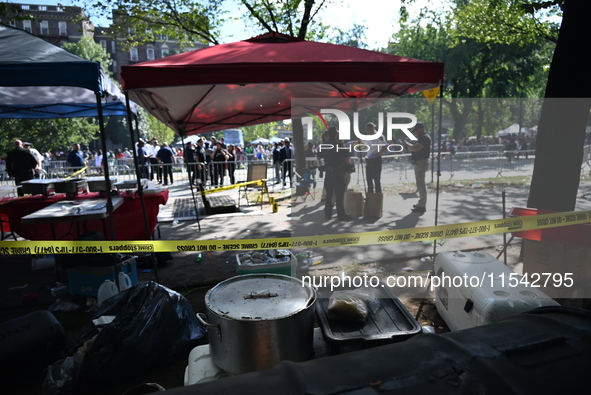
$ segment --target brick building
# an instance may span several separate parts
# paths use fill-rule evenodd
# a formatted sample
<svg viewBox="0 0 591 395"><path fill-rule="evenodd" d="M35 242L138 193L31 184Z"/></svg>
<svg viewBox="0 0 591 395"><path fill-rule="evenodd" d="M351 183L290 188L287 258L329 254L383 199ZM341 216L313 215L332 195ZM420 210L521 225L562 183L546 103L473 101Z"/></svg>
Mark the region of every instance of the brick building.
<svg viewBox="0 0 591 395"><path fill-rule="evenodd" d="M123 66L160 58L182 52L181 48L176 40L171 39L165 35L161 35L153 42L135 47L129 50L124 50L125 38L113 38L110 27L96 27L91 23L83 20L85 16L84 10L80 7L51 5L17 4L27 14L33 16L34 20L12 20L8 17L0 16L0 21L4 24L27 31L61 47L66 42L77 42L84 36L92 36L95 42L101 45L114 61L110 70L115 80L119 81L120 70ZM195 43L192 51L207 46L201 43Z"/></svg>

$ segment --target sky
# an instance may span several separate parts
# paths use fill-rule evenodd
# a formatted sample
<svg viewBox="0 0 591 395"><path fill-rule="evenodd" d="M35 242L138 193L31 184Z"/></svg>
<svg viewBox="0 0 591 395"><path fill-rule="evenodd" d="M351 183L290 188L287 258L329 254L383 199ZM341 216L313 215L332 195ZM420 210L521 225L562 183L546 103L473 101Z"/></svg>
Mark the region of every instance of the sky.
<svg viewBox="0 0 591 395"><path fill-rule="evenodd" d="M333 4L326 7L320 18L323 23L334 26L346 31L358 24L367 26L366 34L368 49L376 49L385 47L398 26L398 14L401 2L400 0L335 0ZM226 24L222 30L222 43L237 41L253 37L253 32L245 29L240 21ZM13 3L28 4L55 5L60 1L42 0L12 0ZM415 0L416 4L409 8L412 14L417 13L421 6L428 4L429 0ZM230 7L230 11L233 16L240 16L246 12L240 12L242 6L236 2L236 6ZM82 2L71 0L61 0L62 4L67 5L82 6ZM91 19L95 26L107 26L109 22L105 20ZM440 4L443 2L430 0L432 3Z"/></svg>

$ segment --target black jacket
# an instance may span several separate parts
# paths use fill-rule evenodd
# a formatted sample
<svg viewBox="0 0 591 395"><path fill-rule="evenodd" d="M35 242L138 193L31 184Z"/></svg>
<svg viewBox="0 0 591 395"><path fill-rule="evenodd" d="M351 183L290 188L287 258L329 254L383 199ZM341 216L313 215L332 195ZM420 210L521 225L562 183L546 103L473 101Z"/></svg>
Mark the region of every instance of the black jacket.
<svg viewBox="0 0 591 395"><path fill-rule="evenodd" d="M6 170L9 176L24 180L34 178L34 170L37 165L37 161L30 151L22 147L18 147L7 153L6 162Z"/></svg>

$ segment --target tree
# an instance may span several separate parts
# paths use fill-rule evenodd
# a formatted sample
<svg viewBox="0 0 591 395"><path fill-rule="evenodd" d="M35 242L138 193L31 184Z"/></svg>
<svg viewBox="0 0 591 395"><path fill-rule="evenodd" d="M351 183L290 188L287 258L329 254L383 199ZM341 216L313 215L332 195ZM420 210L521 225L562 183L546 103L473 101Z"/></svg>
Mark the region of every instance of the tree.
<svg viewBox="0 0 591 395"><path fill-rule="evenodd" d="M325 0L278 0L274 1L264 0L241 0L241 3L246 7L249 12L247 20L254 23L262 29L268 32L274 31L286 34L303 39L310 39L315 38L317 32L314 27L323 27L319 22L315 20L319 12L329 1Z"/></svg>
<svg viewBox="0 0 591 395"><path fill-rule="evenodd" d="M258 138L265 138L269 139L277 134L277 126L283 125L283 122L271 122L271 123L252 125L242 128L245 144L248 144L252 141Z"/></svg>
<svg viewBox="0 0 591 395"><path fill-rule="evenodd" d="M0 137L3 142L2 148L5 152L13 148L11 143L16 139L31 142L40 152L49 151L63 151L68 149L72 144L77 143L88 146L91 141L95 139L99 132L99 127L95 120L87 118L64 118L60 119L39 120L35 119L0 119Z"/></svg>
<svg viewBox="0 0 591 395"><path fill-rule="evenodd" d="M404 18L400 30L395 36L396 43L391 45L388 51L400 55L430 61L440 61L446 64L444 102L453 120L453 137L462 138L468 135L468 127L471 114L475 109L475 98L492 97L520 97L532 92L531 87L539 84L545 77L543 73L544 66L549 60L549 49L544 41L539 40L526 43L505 43L481 40L472 37L471 31L478 30L478 26L470 25L465 21L459 20L458 15L467 15L466 6L462 6L463 2L457 2L461 4L445 14L426 12L417 20L406 22ZM480 131L480 127L476 126L473 130Z"/></svg>
<svg viewBox="0 0 591 395"><path fill-rule="evenodd" d="M558 211L574 211L579 185L586 126L591 108L591 77L586 63L581 57L580 48L591 42L591 32L587 28L588 16L591 11L591 3L585 1L565 0L562 4L563 16L555 51L550 68L536 145L536 155L532 180L528 202L528 207Z"/></svg>
<svg viewBox="0 0 591 395"><path fill-rule="evenodd" d="M155 117L150 114L143 108L139 108L140 128L141 132L150 138L156 138L160 142L172 142L175 137L175 132Z"/></svg>
<svg viewBox="0 0 591 395"><path fill-rule="evenodd" d="M464 36L476 39L481 42L487 42L510 45L514 44L526 45L539 39L543 39L555 44L557 40L559 25L550 18L559 15L558 8L554 7L543 13L531 7L525 7L523 1L477 0L470 0L457 10L455 17L455 22L458 30L462 31Z"/></svg>
<svg viewBox="0 0 591 395"><path fill-rule="evenodd" d="M103 70L109 74L108 70L112 64L112 60L101 45L95 42L91 36L83 36L78 42L65 42L62 47L66 50L84 59L95 62L98 62Z"/></svg>
<svg viewBox="0 0 591 395"><path fill-rule="evenodd" d="M23 10L20 4L11 3L7 2L0 2L0 17L6 20L34 20L34 18Z"/></svg>
<svg viewBox="0 0 591 395"><path fill-rule="evenodd" d="M335 44L339 44L351 46L359 48L367 49L366 39L367 41L366 33L367 27L359 24L355 24L352 28L346 31L338 29L336 35L332 40Z"/></svg>
<svg viewBox="0 0 591 395"><path fill-rule="evenodd" d="M225 20L224 16L228 13L221 8L223 0L201 0L197 1L187 0L174 1L168 0L105 0L101 1L93 0L87 0L89 8L96 11L99 15L113 20L110 26L112 34L116 37L125 37L127 46L131 47L152 42L164 35L177 40L181 46L194 46L195 42L210 44L218 44L220 37L219 28Z"/></svg>
<svg viewBox="0 0 591 395"><path fill-rule="evenodd" d="M267 31L275 31L297 37L301 39L314 38L310 32L315 32L314 25L321 26L315 19L318 13L326 4L328 0L278 0L273 2L268 0L241 0L242 4L249 10L250 18L262 28ZM293 143L295 150L296 172L302 175L305 164L304 143L304 134L303 125L301 119L292 119Z"/></svg>
<svg viewBox="0 0 591 395"><path fill-rule="evenodd" d="M503 15L502 10L509 8L518 17L512 20L531 20L544 12L551 15L562 15L559 31L556 36L556 27L549 30L539 29L536 23L519 23L519 29L512 29L506 18L499 18L495 28L489 28L480 36L478 30L472 31L477 39L501 42L509 40L527 40L532 37L540 37L556 44L549 70L536 143L536 153L534 169L528 202L528 207L558 211L570 211L574 209L579 185L586 126L588 122L591 103L589 92L591 91L591 76L580 52L591 40L591 33L587 28L587 16L591 10L591 3L587 1L569 0L512 0L507 2L499 0L480 1L486 4L488 12L498 12Z"/></svg>

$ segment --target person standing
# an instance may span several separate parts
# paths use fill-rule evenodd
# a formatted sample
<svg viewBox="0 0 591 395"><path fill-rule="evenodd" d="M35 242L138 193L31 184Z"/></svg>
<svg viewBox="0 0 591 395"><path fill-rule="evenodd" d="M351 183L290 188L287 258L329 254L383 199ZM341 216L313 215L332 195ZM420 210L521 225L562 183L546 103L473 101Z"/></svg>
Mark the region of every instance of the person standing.
<svg viewBox="0 0 591 395"><path fill-rule="evenodd" d="M212 162L212 185L214 188L218 186L223 186L223 181L225 168L225 164L228 159L227 151L222 148L222 143L218 141L214 150L211 154Z"/></svg>
<svg viewBox="0 0 591 395"><path fill-rule="evenodd" d="M162 169L162 173L164 182L163 185L168 185L168 180L170 177L170 184L173 185L173 173L172 168L175 161L175 155L173 151L169 147L168 143L164 142L158 151L156 155L158 160L163 164Z"/></svg>
<svg viewBox="0 0 591 395"><path fill-rule="evenodd" d="M338 132L336 128L332 126L327 130L326 143L332 145L331 149L322 150L320 154L324 161L326 172L324 186L326 190L325 207L325 220L329 220L332 216L333 208L333 194L338 219L342 221L346 221L352 218L345 213L344 202L344 195L346 188L346 182L345 178L346 170L346 166L350 166L352 163L348 150L342 149L344 146L338 139Z"/></svg>
<svg viewBox="0 0 591 395"><path fill-rule="evenodd" d="M146 150L144 140L140 139L137 144L137 148L136 153L138 162L138 166L140 170L140 178L144 178L147 179L148 177L149 153Z"/></svg>
<svg viewBox="0 0 591 395"><path fill-rule="evenodd" d="M236 156L237 154L235 146L233 144L229 144L227 150L227 164L228 174L230 181L231 185L235 184L235 178L236 160Z"/></svg>
<svg viewBox="0 0 591 395"><path fill-rule="evenodd" d="M44 157L38 150L32 147L31 148L31 143L27 142L23 142L23 145L25 149L29 150L29 151L35 158L37 162L37 166L35 169L35 178L41 178L42 171L43 167Z"/></svg>
<svg viewBox="0 0 591 395"><path fill-rule="evenodd" d="M262 143L263 142L259 142L256 148L256 158L260 160L265 160L266 158L266 151Z"/></svg>
<svg viewBox="0 0 591 395"><path fill-rule="evenodd" d="M428 163L430 155L431 144L431 140L422 123L417 123L412 130L412 132L418 140L412 142L406 141L405 145L411 153L411 160L414 166L414 168L416 183L419 195L419 203L413 206L412 212L419 213L423 213L426 211L427 193L425 178L428 167Z"/></svg>
<svg viewBox="0 0 591 395"><path fill-rule="evenodd" d="M102 149L98 149L95 151L94 160L94 166L95 166L98 173L101 174L103 173L103 156Z"/></svg>
<svg viewBox="0 0 591 395"><path fill-rule="evenodd" d="M196 173L195 160L196 160L195 155L195 151L191 142L187 142L183 153L183 157L187 170L188 177L190 186L193 186L197 177Z"/></svg>
<svg viewBox="0 0 591 395"><path fill-rule="evenodd" d="M73 149L69 153L67 157L67 167L74 171L75 171L84 167L86 163L86 158L83 152L80 148L80 145L76 143L73 145Z"/></svg>
<svg viewBox="0 0 591 395"><path fill-rule="evenodd" d="M37 161L30 151L24 148L21 140L15 140L13 150L9 151L7 154L5 162L6 166L6 171L10 177L14 177L16 187L19 186L23 183L21 182L33 179L35 174L35 170L37 166ZM18 188L18 196L24 196L22 188Z"/></svg>
<svg viewBox="0 0 591 395"><path fill-rule="evenodd" d="M279 143L277 141L275 144L274 142L274 147L272 153L273 166L275 170L275 180L276 178L275 184L279 184L281 181L281 163L279 159L279 153L281 148Z"/></svg>
<svg viewBox="0 0 591 395"><path fill-rule="evenodd" d="M289 172L290 188L292 185L292 181L293 159L295 158L294 153L293 147L291 145L290 140L286 138L284 141L284 147L281 148L279 152L279 161L282 165L282 170L283 186L286 187L286 177Z"/></svg>
<svg viewBox="0 0 591 395"><path fill-rule="evenodd" d="M205 150L204 145L204 139L197 139L197 145L195 149L195 159L197 163L196 167L197 169L197 176L201 181L202 184L205 185L207 181L207 159Z"/></svg>
<svg viewBox="0 0 591 395"><path fill-rule="evenodd" d="M386 152L387 148L386 140L383 136L379 136L377 139L369 140L363 140L363 144L368 146L369 148L366 154L366 175L368 186L368 193L382 193L381 183L382 161L382 155ZM375 124L371 122L368 122L365 127L366 133L368 136L376 134Z"/></svg>
<svg viewBox="0 0 591 395"><path fill-rule="evenodd" d="M162 170L159 164L159 161L157 157L157 154L160 148L156 139L152 139L150 144L145 147L147 152L149 156L150 170L150 180L153 181L156 174L156 179L158 183L162 183Z"/></svg>

